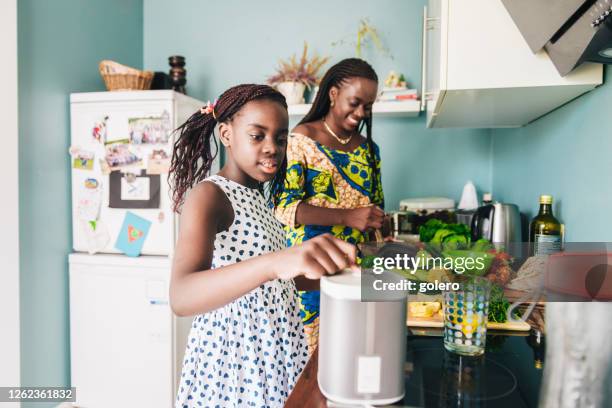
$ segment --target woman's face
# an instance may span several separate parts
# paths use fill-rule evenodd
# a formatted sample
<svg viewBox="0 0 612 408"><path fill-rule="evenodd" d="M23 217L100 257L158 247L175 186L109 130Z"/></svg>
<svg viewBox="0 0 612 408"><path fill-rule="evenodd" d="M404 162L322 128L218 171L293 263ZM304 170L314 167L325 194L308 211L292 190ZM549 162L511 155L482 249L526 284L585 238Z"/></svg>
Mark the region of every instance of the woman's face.
<svg viewBox="0 0 612 408"><path fill-rule="evenodd" d="M348 132L353 132L358 128L362 120L371 115L372 106L377 97L378 83L369 79L358 77L353 77L346 80L338 87L331 87L329 96L334 106L330 108L330 114L337 126Z"/></svg>
<svg viewBox="0 0 612 408"><path fill-rule="evenodd" d="M266 182L272 180L275 174L279 169L285 155L288 133L288 110L278 103L270 100L262 99L246 103L234 116L231 122L220 124L220 135L229 157L240 170L250 178L259 182Z"/></svg>

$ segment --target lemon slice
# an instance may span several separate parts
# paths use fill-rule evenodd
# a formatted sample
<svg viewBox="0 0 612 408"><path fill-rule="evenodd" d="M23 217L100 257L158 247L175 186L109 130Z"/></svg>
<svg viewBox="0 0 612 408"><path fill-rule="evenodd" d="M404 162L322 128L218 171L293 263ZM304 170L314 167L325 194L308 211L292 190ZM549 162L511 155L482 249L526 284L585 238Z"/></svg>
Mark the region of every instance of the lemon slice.
<svg viewBox="0 0 612 408"><path fill-rule="evenodd" d="M441 309L441 305L440 302L409 302L408 306L410 315L414 317L422 317L426 318L431 317Z"/></svg>

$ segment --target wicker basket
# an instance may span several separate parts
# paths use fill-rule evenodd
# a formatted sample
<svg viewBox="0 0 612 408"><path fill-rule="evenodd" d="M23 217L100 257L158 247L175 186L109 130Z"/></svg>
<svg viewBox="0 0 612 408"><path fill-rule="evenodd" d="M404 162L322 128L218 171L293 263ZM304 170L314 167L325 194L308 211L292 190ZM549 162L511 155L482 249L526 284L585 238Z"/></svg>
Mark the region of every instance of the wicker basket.
<svg viewBox="0 0 612 408"><path fill-rule="evenodd" d="M104 80L106 86L109 91L140 90L146 90L150 89L154 74L152 71L142 71L126 66L120 64L116 62L108 60L102 60L99 65L99 71Z"/></svg>

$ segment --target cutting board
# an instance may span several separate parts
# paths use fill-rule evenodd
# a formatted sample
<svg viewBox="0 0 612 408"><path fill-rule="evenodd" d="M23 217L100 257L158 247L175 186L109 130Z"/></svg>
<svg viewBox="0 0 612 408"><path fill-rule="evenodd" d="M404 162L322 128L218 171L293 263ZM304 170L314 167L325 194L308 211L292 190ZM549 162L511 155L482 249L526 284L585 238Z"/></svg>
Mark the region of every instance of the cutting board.
<svg viewBox="0 0 612 408"><path fill-rule="evenodd" d="M407 320L407 326L412 327L442 328L444 327L443 317L437 313L428 318L411 316L410 312L408 309ZM503 323L487 322L487 328L493 330L527 331L529 331L531 327L527 322L509 322Z"/></svg>

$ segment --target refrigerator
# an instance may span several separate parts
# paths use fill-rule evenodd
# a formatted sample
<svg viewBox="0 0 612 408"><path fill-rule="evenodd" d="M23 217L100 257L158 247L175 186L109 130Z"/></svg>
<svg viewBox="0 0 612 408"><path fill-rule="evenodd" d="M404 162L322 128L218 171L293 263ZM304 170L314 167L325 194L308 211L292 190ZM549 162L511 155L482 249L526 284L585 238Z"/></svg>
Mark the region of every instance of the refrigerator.
<svg viewBox="0 0 612 408"><path fill-rule="evenodd" d="M71 169L73 253L68 256L69 274L71 383L77 389L75 405L81 407L169 407L173 405L191 318L177 318L171 311L168 300L172 256L178 229L178 217L173 213L167 176L177 127L205 104L201 101L170 90L76 93L70 95L71 143L69 152ZM211 172L218 171L218 158Z"/></svg>
<svg viewBox="0 0 612 408"><path fill-rule="evenodd" d="M180 374L187 336L193 319L175 317L168 306L168 290L170 263L169 257L147 256L137 258L108 254L92 255L74 252L69 258L71 385L76 388L75 406L86 408L129 407L167 408L173 406Z"/></svg>

